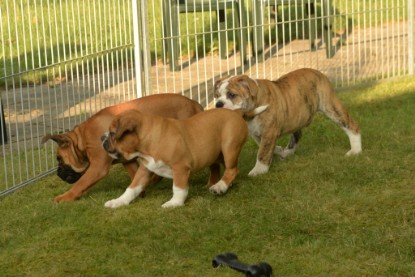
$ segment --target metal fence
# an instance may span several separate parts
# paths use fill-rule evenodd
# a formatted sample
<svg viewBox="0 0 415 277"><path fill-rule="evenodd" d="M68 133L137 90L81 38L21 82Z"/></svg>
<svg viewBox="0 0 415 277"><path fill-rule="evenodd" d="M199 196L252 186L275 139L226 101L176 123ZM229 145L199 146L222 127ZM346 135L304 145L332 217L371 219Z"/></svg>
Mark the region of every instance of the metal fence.
<svg viewBox="0 0 415 277"><path fill-rule="evenodd" d="M101 108L136 97L133 43L132 1L62 1L42 0L26 1L6 0L0 2L0 99L2 108L0 158L0 194L6 194L54 170L57 164L54 155L55 145L48 143L42 146L41 139L45 134L63 132L84 121Z"/></svg>
<svg viewBox="0 0 415 277"><path fill-rule="evenodd" d="M256 78L274 79L297 68L310 67L318 69L328 75L337 88L368 82L414 74L414 4L413 0L225 0L200 1L166 0L134 1L128 0L103 0L81 1L35 0L29 1L5 0L0 3L0 195L4 195L53 171L56 166L53 143L40 144L42 137L46 134L66 131L81 123L101 108L144 95L168 92L180 93L197 100L208 108L213 101L212 88L215 81L224 75L246 74Z"/></svg>

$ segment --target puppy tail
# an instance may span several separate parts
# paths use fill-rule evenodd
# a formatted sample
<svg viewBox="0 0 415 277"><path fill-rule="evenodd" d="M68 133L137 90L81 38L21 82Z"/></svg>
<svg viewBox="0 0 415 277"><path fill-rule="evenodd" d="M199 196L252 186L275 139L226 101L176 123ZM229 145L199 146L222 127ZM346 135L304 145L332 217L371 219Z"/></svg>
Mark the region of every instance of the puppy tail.
<svg viewBox="0 0 415 277"><path fill-rule="evenodd" d="M251 111L247 112L244 113L243 118L247 120L251 119L257 115L261 114L263 112L267 109L269 105L262 105L264 106L260 106Z"/></svg>

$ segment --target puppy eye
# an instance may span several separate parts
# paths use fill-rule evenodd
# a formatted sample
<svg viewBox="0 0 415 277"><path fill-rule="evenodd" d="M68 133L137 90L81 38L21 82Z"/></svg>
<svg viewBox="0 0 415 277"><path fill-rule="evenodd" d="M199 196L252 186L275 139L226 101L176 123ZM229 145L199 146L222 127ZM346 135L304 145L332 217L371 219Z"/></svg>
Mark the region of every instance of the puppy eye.
<svg viewBox="0 0 415 277"><path fill-rule="evenodd" d="M115 135L115 132L110 132L109 134L112 139Z"/></svg>
<svg viewBox="0 0 415 277"><path fill-rule="evenodd" d="M232 93L233 92L228 92L227 95L228 98L231 99L235 98L236 94Z"/></svg>
<svg viewBox="0 0 415 277"><path fill-rule="evenodd" d="M63 161L62 157L58 156L57 158L57 162L60 164L64 162Z"/></svg>

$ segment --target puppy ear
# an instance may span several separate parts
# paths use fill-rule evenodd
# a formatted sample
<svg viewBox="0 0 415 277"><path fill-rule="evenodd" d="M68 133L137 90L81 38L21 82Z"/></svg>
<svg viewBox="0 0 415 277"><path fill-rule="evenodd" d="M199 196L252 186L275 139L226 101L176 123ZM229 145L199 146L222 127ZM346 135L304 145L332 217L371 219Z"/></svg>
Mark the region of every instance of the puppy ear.
<svg viewBox="0 0 415 277"><path fill-rule="evenodd" d="M64 134L58 134L54 135L48 134L43 137L41 142L42 144L46 143L49 139L51 139L57 143L59 147L67 147L70 143L71 141L69 137L68 137Z"/></svg>
<svg viewBox="0 0 415 277"><path fill-rule="evenodd" d="M229 76L225 76L221 78L215 82L213 91L214 95L215 99L216 98L220 97L218 90L223 80L227 79L228 77Z"/></svg>
<svg viewBox="0 0 415 277"><path fill-rule="evenodd" d="M256 81L250 78L250 77L246 75L242 75L239 77L238 84L241 86L246 90L249 91L251 96L256 97L258 89L258 85Z"/></svg>
<svg viewBox="0 0 415 277"><path fill-rule="evenodd" d="M115 130L114 139L118 141L121 137L130 132L134 132L138 126L138 122L134 118L129 116L124 116L126 117L119 117L115 119L115 126L114 124Z"/></svg>

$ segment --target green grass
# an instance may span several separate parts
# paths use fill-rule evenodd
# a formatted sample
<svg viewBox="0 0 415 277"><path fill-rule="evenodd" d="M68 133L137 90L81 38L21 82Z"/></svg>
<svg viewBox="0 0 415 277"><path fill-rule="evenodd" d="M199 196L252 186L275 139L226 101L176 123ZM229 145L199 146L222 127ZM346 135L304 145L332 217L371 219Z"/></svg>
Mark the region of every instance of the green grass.
<svg viewBox="0 0 415 277"><path fill-rule="evenodd" d="M242 261L253 263L265 260L272 265L276 276L415 276L415 214L414 201L415 127L413 115L415 108L415 77L339 92L340 97L362 129L363 153L355 157L344 157L349 148L347 136L333 123L319 114L303 133L303 138L296 154L284 161L275 159L269 173L255 178L246 177L254 165L257 146L249 139L240 157L240 172L234 185L224 196L212 196L206 188L207 171L192 175L190 192L185 207L165 211L160 206L171 197L171 181L166 180L149 188L145 198L135 201L131 205L114 210L103 208L105 202L120 195L128 185L130 179L120 166L115 166L109 176L96 185L81 199L73 203L55 204L52 199L70 188L55 175L45 178L0 200L1 219L0 224L0 271L3 276L200 276L242 276L227 268L212 269L211 260L217 254L228 251L236 252Z"/></svg>
<svg viewBox="0 0 415 277"><path fill-rule="evenodd" d="M1 24L0 33L0 87L6 87L33 85L47 82L51 85L72 77L114 68L117 66L126 67L133 63L131 48L132 42L132 16L128 13L131 1L118 1L110 2L103 0L96 1L40 1L24 3L9 1L0 1ZM390 6L388 1L369 5L374 1L367 0L352 4L356 1L336 1L334 7L333 31L344 31L346 26L356 28L396 21L406 20L406 2L399 8ZM211 19L211 13L180 14L181 38L181 47L184 55L196 56L202 57L218 50L216 19ZM266 29L265 43L280 41L287 42L291 39L298 39L303 37L302 23L297 24L292 21L302 20L303 7L299 5L297 11L293 8L289 11L288 7L284 8L284 20L291 23L279 24L279 33ZM153 63L163 57L162 37L161 0L149 1L148 9L150 50ZM229 32L229 47L234 48L233 32ZM250 1L245 2L250 17L252 20ZM265 25L273 27L275 23L265 20ZM106 52L111 47L119 47L111 53ZM317 32L321 33L321 22L318 22ZM317 15L321 17L321 11L318 4ZM308 28L303 31L307 39ZM232 23L229 19L228 28L232 28ZM370 7L373 12L366 12ZM229 11L228 18L233 18ZM16 77L9 77L17 73ZM284 28L285 37L282 36ZM297 12L298 18L294 17Z"/></svg>

